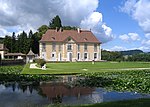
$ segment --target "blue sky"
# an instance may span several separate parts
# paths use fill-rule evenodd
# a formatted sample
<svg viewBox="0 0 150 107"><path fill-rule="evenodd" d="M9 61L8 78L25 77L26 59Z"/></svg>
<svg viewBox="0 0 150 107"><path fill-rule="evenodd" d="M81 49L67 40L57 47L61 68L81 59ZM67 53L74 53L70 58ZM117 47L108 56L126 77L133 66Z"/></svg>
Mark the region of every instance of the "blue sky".
<svg viewBox="0 0 150 107"><path fill-rule="evenodd" d="M98 6L97 11L101 12L103 15L103 21L110 27L111 27L113 34L116 37L113 40L103 44L102 47L103 49L114 50L121 50L136 49L140 49L141 46L142 48L142 39L145 39L144 32L142 28L138 25L138 21L133 19L132 16L126 13L121 11L121 7L125 5L126 0L101 0L101 2L99 2L99 8ZM140 40L128 41L129 40L125 41L120 39L120 35L128 34L129 33L137 33L139 36ZM143 49L143 51L150 51L150 50L146 49L147 50Z"/></svg>
<svg viewBox="0 0 150 107"><path fill-rule="evenodd" d="M4 37L6 35L12 35L12 32L16 32L17 35L23 31L29 32L30 29L36 32L38 27L44 24L48 24L49 22L54 16L59 15L61 18L63 25L78 26L83 29L91 29L92 31L102 43L103 41L102 48L107 50L116 51L136 49L140 49L146 52L150 52L150 11L149 13L150 7L150 0L43 0L16 0L10 1L12 0L0 0L0 37Z"/></svg>

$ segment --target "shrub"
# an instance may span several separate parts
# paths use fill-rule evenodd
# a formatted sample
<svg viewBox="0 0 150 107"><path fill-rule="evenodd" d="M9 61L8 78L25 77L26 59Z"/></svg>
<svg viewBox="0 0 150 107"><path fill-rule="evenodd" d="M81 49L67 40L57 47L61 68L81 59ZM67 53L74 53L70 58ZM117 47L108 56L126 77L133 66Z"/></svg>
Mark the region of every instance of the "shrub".
<svg viewBox="0 0 150 107"><path fill-rule="evenodd" d="M46 61L43 59L36 59L35 61L39 66L40 64L40 67L44 66L45 63L46 65Z"/></svg>

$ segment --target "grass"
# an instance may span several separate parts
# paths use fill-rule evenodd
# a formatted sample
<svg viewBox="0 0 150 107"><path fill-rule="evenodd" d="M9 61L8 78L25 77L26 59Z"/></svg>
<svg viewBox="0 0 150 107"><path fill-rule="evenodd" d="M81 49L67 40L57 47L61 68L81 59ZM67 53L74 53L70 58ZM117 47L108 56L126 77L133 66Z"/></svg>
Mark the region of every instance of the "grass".
<svg viewBox="0 0 150 107"><path fill-rule="evenodd" d="M130 100L124 101L110 102L101 103L90 105L76 106L77 107L149 107L150 103L150 99L138 99L136 100Z"/></svg>
<svg viewBox="0 0 150 107"><path fill-rule="evenodd" d="M143 99L129 100L121 101L107 102L99 103L88 105L84 105L70 106L56 105L50 105L46 107L149 107L150 103L150 99L149 98L147 99Z"/></svg>
<svg viewBox="0 0 150 107"><path fill-rule="evenodd" d="M61 75L68 74L76 74L88 72L95 72L112 71L121 70L125 69L144 68L149 68L150 70L150 63L148 62L119 62L121 63L113 62L97 62L94 64L93 64L90 62L73 62L71 63L48 63L46 64L47 68L46 70L36 69L31 69L29 68L30 64L26 64L26 65L23 70L22 73L23 74L63 74Z"/></svg>

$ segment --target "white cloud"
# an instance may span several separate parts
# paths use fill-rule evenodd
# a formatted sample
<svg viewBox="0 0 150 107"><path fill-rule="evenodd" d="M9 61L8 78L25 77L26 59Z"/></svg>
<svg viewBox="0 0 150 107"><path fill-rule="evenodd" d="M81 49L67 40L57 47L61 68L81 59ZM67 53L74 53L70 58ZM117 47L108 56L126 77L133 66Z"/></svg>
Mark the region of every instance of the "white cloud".
<svg viewBox="0 0 150 107"><path fill-rule="evenodd" d="M140 39L139 35L136 33L130 33L128 34L133 41L139 41Z"/></svg>
<svg viewBox="0 0 150 107"><path fill-rule="evenodd" d="M150 39L150 33L146 33L148 34L145 34L145 37L148 39Z"/></svg>
<svg viewBox="0 0 150 107"><path fill-rule="evenodd" d="M149 13L150 7L150 1L148 0L127 0L124 5L121 9L122 11L132 16L132 18L136 20L141 28L143 29L145 33L150 33L150 11Z"/></svg>
<svg viewBox="0 0 150 107"><path fill-rule="evenodd" d="M112 51L123 51L127 50L127 48L120 46L115 46L110 49Z"/></svg>
<svg viewBox="0 0 150 107"><path fill-rule="evenodd" d="M7 29L12 29L16 28L18 33L22 30L28 31L28 29L36 29L40 26L44 24L48 24L49 22L54 16L59 15L62 20L63 25L80 26L81 24L83 28L89 29L91 28L93 32L102 42L106 42L112 39L113 35L112 34L112 29L102 22L102 14L98 12L96 12L97 7L98 9L99 0L37 0L10 0L0 0L0 24L1 26L6 28Z"/></svg>
<svg viewBox="0 0 150 107"><path fill-rule="evenodd" d="M5 37L5 35L11 35L13 33L6 31L8 30L3 29L5 28L0 27L0 37Z"/></svg>
<svg viewBox="0 0 150 107"><path fill-rule="evenodd" d="M142 51L149 52L150 50L150 39L144 39L146 40L142 40L141 44L143 45L138 49L144 50Z"/></svg>
<svg viewBox="0 0 150 107"><path fill-rule="evenodd" d="M145 52L149 52L150 48L150 45L149 47L147 46L143 46L139 47L139 49L144 51Z"/></svg>
<svg viewBox="0 0 150 107"><path fill-rule="evenodd" d="M120 39L124 41L128 42L131 41L129 42L134 41L139 41L140 40L140 36L136 33L127 33L129 34L124 34L119 36Z"/></svg>
<svg viewBox="0 0 150 107"><path fill-rule="evenodd" d="M150 47L150 40L144 40L143 39L142 44Z"/></svg>
<svg viewBox="0 0 150 107"><path fill-rule="evenodd" d="M87 17L83 20L81 22L80 27L84 29L91 29L95 27L95 25L96 27L98 23L102 23L102 14L98 12L94 12L92 13Z"/></svg>
<svg viewBox="0 0 150 107"><path fill-rule="evenodd" d="M112 29L105 24L104 23L102 20L102 14L98 12L94 12L92 13L83 20L81 22L80 27L83 29L89 29L87 30L91 29L94 34L99 38L97 39L101 39L99 40L104 43L109 41L113 39L114 36L112 34Z"/></svg>
<svg viewBox="0 0 150 107"><path fill-rule="evenodd" d="M124 41L129 41L130 38L129 37L127 34L122 34L124 35L120 35L119 38Z"/></svg>

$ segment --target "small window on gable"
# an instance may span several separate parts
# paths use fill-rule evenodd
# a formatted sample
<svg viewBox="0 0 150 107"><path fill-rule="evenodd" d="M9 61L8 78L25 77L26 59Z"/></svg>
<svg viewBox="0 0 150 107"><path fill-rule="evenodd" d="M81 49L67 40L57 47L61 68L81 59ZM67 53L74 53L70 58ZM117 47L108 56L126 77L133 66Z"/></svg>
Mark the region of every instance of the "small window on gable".
<svg viewBox="0 0 150 107"><path fill-rule="evenodd" d="M68 41L71 41L71 38L68 38Z"/></svg>

